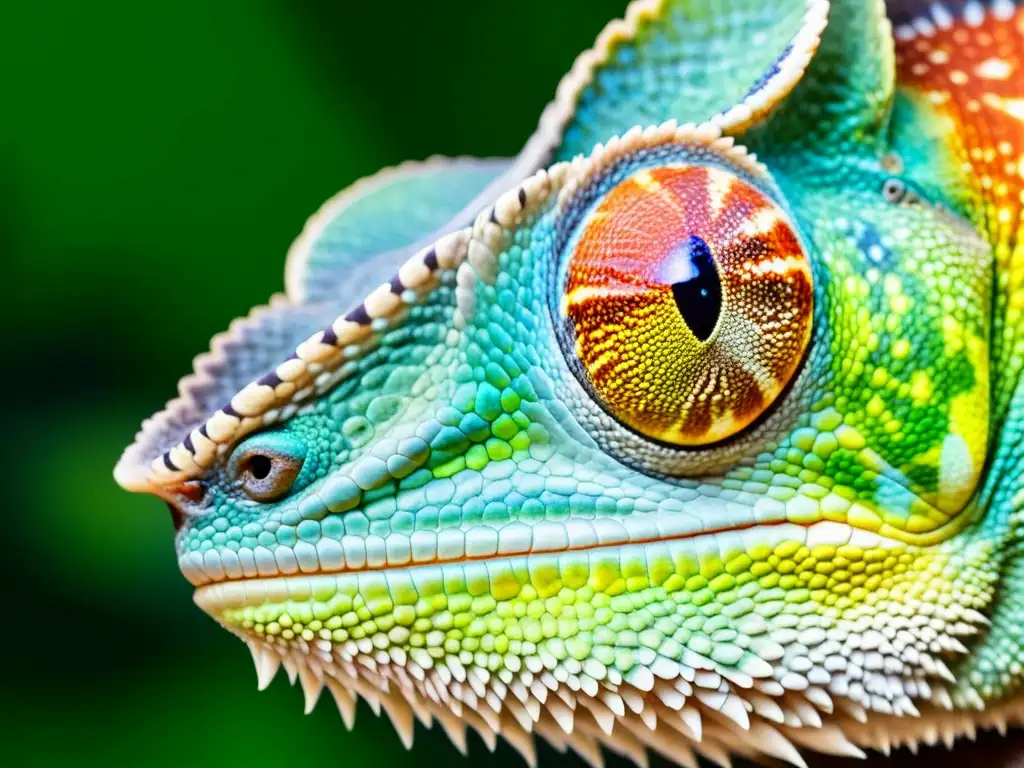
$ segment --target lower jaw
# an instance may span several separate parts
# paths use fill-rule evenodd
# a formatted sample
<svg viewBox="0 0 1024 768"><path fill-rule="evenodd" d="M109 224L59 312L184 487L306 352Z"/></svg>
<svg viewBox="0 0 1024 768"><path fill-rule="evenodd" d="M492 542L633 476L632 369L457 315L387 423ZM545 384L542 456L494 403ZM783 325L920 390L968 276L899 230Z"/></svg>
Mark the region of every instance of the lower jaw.
<svg viewBox="0 0 1024 768"><path fill-rule="evenodd" d="M876 537L869 546L834 543L834 530L785 524L662 542L394 569L223 582L198 588L195 602L251 646L264 685L280 663L301 680L310 703L326 683L346 715L356 694L385 707L403 734L410 733L413 717L438 719L457 743L460 723L470 724L489 740L500 732L529 757L533 732L594 758L598 743L636 757L648 746L681 763L692 748L716 760L731 752L800 762L792 745L839 754L858 754L854 742L882 748L914 739L937 739L968 732L979 720L956 710L979 704L954 682L947 663L966 650L961 639L973 632L983 605L942 567L949 554L942 548L919 549ZM993 725L1022 716L1019 706L991 721ZM883 720L894 723L883 732L872 727Z"/></svg>

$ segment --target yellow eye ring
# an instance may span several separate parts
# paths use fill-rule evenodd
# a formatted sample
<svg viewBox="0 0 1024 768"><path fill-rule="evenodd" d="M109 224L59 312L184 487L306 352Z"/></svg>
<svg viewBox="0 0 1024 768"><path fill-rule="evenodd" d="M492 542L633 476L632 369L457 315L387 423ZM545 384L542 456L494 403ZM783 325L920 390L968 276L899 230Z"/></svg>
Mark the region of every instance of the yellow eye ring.
<svg viewBox="0 0 1024 768"><path fill-rule="evenodd" d="M641 170L614 186L583 221L568 261L560 312L573 331L577 356L593 391L618 420L645 436L677 446L706 446L734 435L755 421L781 393L799 366L812 334L813 288L809 259L784 211L756 186L717 166L679 164Z"/></svg>

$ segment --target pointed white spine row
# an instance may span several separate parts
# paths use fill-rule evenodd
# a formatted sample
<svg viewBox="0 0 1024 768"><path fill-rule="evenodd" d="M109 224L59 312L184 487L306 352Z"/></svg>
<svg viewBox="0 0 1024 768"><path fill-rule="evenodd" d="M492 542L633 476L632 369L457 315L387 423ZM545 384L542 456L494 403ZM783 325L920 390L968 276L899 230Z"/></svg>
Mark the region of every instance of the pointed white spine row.
<svg viewBox="0 0 1024 768"><path fill-rule="evenodd" d="M756 676L725 670L694 654L686 654L692 665L661 657L624 675L613 667L601 669L567 658L563 663L529 656L515 672L507 666L494 671L474 665L463 653L436 658L424 652L374 649L372 643L316 641L246 638L256 665L259 688L265 688L282 665L293 683L298 680L310 712L326 684L347 726L351 728L357 697L365 698L375 712L386 711L407 747L412 743L415 719L427 726L436 718L457 746L465 751L465 726L475 729L491 749L500 734L532 765L536 759L533 737L538 734L560 749L571 748L592 765L602 765L601 746L646 766L646 749L653 749L682 765L695 764L695 753L726 766L731 752L756 759L771 757L802 766L801 748L843 756L863 756L857 744L882 749L952 741L963 734L973 737L975 727L1005 728L1009 724L1024 722L1024 704L1007 704L976 712L952 711L953 701L939 677L954 681L943 661L921 653L914 659L920 666L867 676L849 672L859 664L871 667L861 647L868 646L891 652L876 636L849 634L847 647L805 632L805 641L830 658L850 657L846 674L835 674L822 685L813 685L785 670L802 654L792 652L795 640L777 666L751 667Z"/></svg>

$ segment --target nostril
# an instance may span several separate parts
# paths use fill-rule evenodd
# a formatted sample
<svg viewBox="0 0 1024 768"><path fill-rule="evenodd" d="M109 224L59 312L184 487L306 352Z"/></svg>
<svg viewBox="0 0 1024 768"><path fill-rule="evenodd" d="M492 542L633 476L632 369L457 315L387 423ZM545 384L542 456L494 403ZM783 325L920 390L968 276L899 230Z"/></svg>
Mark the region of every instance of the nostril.
<svg viewBox="0 0 1024 768"><path fill-rule="evenodd" d="M190 514L198 514L199 510L203 504L206 494L206 489L204 483L198 480L192 480L170 488L167 493L162 495L170 511L175 531L179 531L184 525Z"/></svg>
<svg viewBox="0 0 1024 768"><path fill-rule="evenodd" d="M184 483L174 489L176 494L191 503L195 504L199 504L203 499L205 491L203 483L197 480L192 480Z"/></svg>

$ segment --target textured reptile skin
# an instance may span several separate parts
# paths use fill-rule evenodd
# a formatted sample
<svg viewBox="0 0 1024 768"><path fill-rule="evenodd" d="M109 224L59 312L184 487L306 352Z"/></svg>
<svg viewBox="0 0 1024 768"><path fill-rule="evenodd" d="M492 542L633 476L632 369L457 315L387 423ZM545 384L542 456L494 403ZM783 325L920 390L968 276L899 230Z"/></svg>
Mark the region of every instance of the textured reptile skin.
<svg viewBox="0 0 1024 768"><path fill-rule="evenodd" d="M175 508L177 558L203 609L250 645L262 688L282 664L313 706L326 686L350 726L357 696L387 711L409 745L415 720L439 724L463 748L468 726L491 744L500 734L533 762L535 735L599 765L603 748L644 763L649 748L684 766L701 756L725 765L729 754L801 764L813 752L844 756L936 743L1024 722L1024 573L1019 526L1024 507L1024 246L1021 237L1024 154L1024 10L1008 0L942 4L804 0L639 1L579 58L520 155L510 161L436 160L393 168L344 192L314 217L288 257L286 294L217 340L167 410L146 423L114 472L123 486L160 495Z"/></svg>

